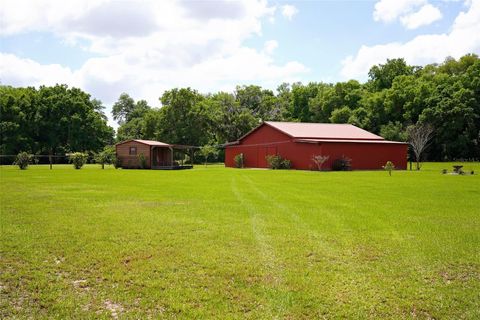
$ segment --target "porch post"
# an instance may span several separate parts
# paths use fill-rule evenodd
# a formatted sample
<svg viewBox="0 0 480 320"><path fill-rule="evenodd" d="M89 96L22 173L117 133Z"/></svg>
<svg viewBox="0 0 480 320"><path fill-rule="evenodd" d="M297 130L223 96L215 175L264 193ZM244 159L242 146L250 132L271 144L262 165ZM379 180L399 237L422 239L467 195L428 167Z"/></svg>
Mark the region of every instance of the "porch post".
<svg viewBox="0 0 480 320"><path fill-rule="evenodd" d="M150 149L150 169L152 169L153 165L152 167L153 162L152 160L153 150L154 146L151 146Z"/></svg>
<svg viewBox="0 0 480 320"><path fill-rule="evenodd" d="M171 165L173 168L174 162L174 160L173 147L168 146L170 147L169 148L171 152Z"/></svg>

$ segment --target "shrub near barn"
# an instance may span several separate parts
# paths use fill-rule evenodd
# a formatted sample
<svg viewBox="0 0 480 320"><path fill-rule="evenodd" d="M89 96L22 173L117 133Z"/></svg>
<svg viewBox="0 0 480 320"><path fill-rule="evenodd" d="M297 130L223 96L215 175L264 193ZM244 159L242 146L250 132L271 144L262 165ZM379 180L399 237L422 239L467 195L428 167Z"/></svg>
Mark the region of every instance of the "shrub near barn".
<svg viewBox="0 0 480 320"><path fill-rule="evenodd" d="M266 158L266 160L270 169L290 169L291 165L291 164L290 160L282 158L280 155L267 155Z"/></svg>
<svg viewBox="0 0 480 320"><path fill-rule="evenodd" d="M72 163L75 169L81 169L86 162L88 157L88 155L84 153L76 152L70 155L69 156L70 162Z"/></svg>
<svg viewBox="0 0 480 320"><path fill-rule="evenodd" d="M335 171L347 171L351 170L352 166L351 163L352 161L353 160L343 155L342 156L341 158L335 159L332 165L332 170Z"/></svg>
<svg viewBox="0 0 480 320"><path fill-rule="evenodd" d="M240 154L237 154L234 158L235 167L238 168L243 168L244 166L244 156L241 152Z"/></svg>

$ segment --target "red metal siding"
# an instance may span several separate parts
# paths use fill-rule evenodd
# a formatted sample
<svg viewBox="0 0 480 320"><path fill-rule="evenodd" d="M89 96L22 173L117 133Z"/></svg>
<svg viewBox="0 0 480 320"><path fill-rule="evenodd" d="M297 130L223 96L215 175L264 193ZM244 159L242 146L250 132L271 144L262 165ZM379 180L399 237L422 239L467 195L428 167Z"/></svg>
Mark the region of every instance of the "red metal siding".
<svg viewBox="0 0 480 320"><path fill-rule="evenodd" d="M398 169L407 169L407 144L339 142L305 143L294 142L289 136L269 126L264 125L247 136L237 145L227 146L225 152L225 165L228 167L235 167L234 158L236 154L244 153L244 163L245 167L251 167L266 168L267 164L265 159L266 155L273 154L278 154L290 160L294 169L301 169L308 170L315 169L315 165L311 159L315 155L321 154L330 156L329 160L322 166L326 169L330 169L334 160L339 158L343 155L352 159L352 169L380 169L388 161L392 161Z"/></svg>
<svg viewBox="0 0 480 320"><path fill-rule="evenodd" d="M323 143L323 147L322 150L324 155L329 155L330 157L328 161L323 165L327 168L331 168L332 164L334 160L345 156L351 159L352 169L381 169L384 164L388 161L392 161L397 169L407 169L407 150L408 146L405 144L392 144L384 143L380 144L370 143L348 143Z"/></svg>
<svg viewBox="0 0 480 320"><path fill-rule="evenodd" d="M225 154L225 165L228 167L235 167L234 158L237 154L243 153L244 157L244 163L245 167L251 167L266 168L267 164L265 158L268 155L273 155L279 153L279 147L287 143L291 143L291 138L285 134L269 126L263 125L263 126L254 131L243 139L240 145L235 145L226 147Z"/></svg>

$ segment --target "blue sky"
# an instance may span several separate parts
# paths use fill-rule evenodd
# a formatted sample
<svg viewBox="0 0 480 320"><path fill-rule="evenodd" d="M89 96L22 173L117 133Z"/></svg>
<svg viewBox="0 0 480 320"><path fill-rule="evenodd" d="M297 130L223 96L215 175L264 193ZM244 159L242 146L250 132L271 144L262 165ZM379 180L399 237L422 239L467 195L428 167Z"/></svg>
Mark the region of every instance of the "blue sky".
<svg viewBox="0 0 480 320"><path fill-rule="evenodd" d="M456 16L463 8L463 2L437 2L436 4L442 12L443 18L429 25L412 30L405 29L400 23L386 23L374 21L372 17L376 1L298 1L293 4L300 10L292 21L283 20L278 23L265 25L262 36L252 38L247 42L258 47L264 39L278 38L279 46L275 53L275 57L282 62L295 58L313 70L307 79L313 81L341 81L346 79L341 76L342 61L346 56L354 55L362 45L374 45L397 41L406 42L418 35L448 32ZM360 80L364 80L363 76Z"/></svg>
<svg viewBox="0 0 480 320"><path fill-rule="evenodd" d="M34 31L30 32L5 36L1 38L1 51L4 53L12 53L19 57L32 59L42 64L57 64L74 69L78 69L90 58L97 56L96 54L82 49L77 46L70 45L63 41L61 37L56 36L52 33L46 32L37 32Z"/></svg>
<svg viewBox="0 0 480 320"><path fill-rule="evenodd" d="M159 106L158 98L164 91L177 86L190 86L202 92L233 91L236 84L256 84L273 89L282 82L317 81L333 82L354 79L366 81L369 67L391 58L404 57L409 64L421 65L443 61L448 56L458 57L469 52L480 53L480 0L455 1L451 0L305 1L275 1L253 0L231 1L149 1L73 0L65 3L52 0L36 1L2 0L0 27L0 80L2 84L18 86L34 86L64 83L84 89L110 107L122 92L127 92L136 99L146 99L154 106Z"/></svg>

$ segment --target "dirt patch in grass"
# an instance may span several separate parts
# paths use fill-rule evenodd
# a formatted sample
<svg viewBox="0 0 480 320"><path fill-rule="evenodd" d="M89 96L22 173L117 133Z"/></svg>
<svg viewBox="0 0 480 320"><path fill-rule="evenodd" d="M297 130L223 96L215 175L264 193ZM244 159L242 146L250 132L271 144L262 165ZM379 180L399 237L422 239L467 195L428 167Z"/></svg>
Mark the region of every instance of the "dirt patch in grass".
<svg viewBox="0 0 480 320"><path fill-rule="evenodd" d="M125 257L121 259L121 262L125 267L129 267L130 265L136 263L134 262L150 260L153 256L153 254L146 252L143 253L135 255L130 255Z"/></svg>
<svg viewBox="0 0 480 320"><path fill-rule="evenodd" d="M444 281L446 284L450 284L450 283L455 281L459 282L478 281L480 280L480 267L472 264L462 264L460 265L453 265L442 269L438 274L440 279Z"/></svg>
<svg viewBox="0 0 480 320"><path fill-rule="evenodd" d="M113 319L118 319L118 316L122 313L124 309L123 306L117 303L115 303L109 300L104 301L104 305L105 309L109 311Z"/></svg>
<svg viewBox="0 0 480 320"><path fill-rule="evenodd" d="M88 281L84 279L79 279L81 280L77 280L73 281L73 285L75 289L83 290L88 291L90 289L88 285Z"/></svg>

